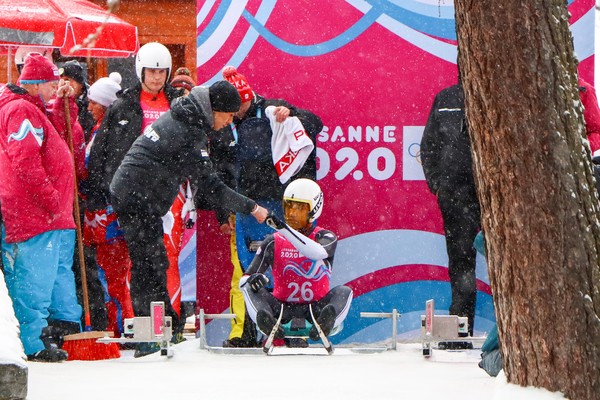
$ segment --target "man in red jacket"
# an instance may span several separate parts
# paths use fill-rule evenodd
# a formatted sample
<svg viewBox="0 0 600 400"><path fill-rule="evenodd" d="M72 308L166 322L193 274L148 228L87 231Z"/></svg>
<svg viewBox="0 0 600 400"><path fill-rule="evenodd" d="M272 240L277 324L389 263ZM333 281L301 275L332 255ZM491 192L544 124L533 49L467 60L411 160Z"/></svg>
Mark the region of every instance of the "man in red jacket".
<svg viewBox="0 0 600 400"><path fill-rule="evenodd" d="M20 327L24 349L30 361L58 362L67 359L67 353L58 347L53 339L58 329L66 329L71 333L80 329L81 306L77 302L72 265L75 240L75 225L73 217L74 171L72 158L67 144L55 127L65 127L63 108L65 96L69 96L71 124L76 125L77 110L73 97L73 91L67 81L60 81L57 67L40 54L31 53L26 59L17 85L7 84L0 93L0 199L4 221L2 232L2 254L6 282ZM56 97L51 108L47 102Z"/></svg>

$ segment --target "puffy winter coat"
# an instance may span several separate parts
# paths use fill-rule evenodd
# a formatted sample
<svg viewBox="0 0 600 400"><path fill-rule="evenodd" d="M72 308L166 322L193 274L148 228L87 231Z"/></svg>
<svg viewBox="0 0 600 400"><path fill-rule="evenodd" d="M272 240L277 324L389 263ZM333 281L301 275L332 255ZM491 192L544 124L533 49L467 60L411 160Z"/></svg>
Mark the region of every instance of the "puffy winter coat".
<svg viewBox="0 0 600 400"><path fill-rule="evenodd" d="M88 159L88 191L87 208L92 211L102 209L111 204L109 194L109 186L117 169L133 143L142 134L143 112L140 104L141 86L139 81L134 87L126 89L114 103L109 107L97 132ZM164 90L166 96L170 103L176 98L181 96L181 92L166 84Z"/></svg>
<svg viewBox="0 0 600 400"><path fill-rule="evenodd" d="M255 202L237 193L224 184L214 169L208 153L208 132L212 130L213 116L207 87L195 87L188 97L181 97L173 102L170 111L164 114L134 142L117 171L110 186L111 197L118 199L121 206L135 209L154 215L165 215L178 193L179 185L187 180L204 195L213 199L213 203L226 205L230 209L237 212L250 213L254 207Z"/></svg>
<svg viewBox="0 0 600 400"><path fill-rule="evenodd" d="M0 180L0 199L6 231L6 241L10 243L21 242L48 231L62 229L75 229L73 216L74 172L72 157L67 144L61 137L47 114L45 106L40 98L31 96L26 90L8 83L0 93ZM74 101L71 105L71 123L75 126L77 114ZM64 106L61 98L54 105L59 108Z"/></svg>
<svg viewBox="0 0 600 400"><path fill-rule="evenodd" d="M426 124L421 143L420 154L426 180L432 193L437 194L440 188L453 189L457 185L475 185L473 177L471 147L465 118L464 103L464 93L461 85L455 85L442 90L436 96Z"/></svg>

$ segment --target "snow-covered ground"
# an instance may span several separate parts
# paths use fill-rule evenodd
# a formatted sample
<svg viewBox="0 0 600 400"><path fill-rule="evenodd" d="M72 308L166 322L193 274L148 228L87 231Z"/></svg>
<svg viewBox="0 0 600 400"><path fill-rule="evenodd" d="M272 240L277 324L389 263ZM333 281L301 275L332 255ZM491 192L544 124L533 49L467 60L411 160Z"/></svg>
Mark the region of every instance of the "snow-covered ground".
<svg viewBox="0 0 600 400"><path fill-rule="evenodd" d="M338 348L333 356L299 355L267 356L262 354L252 355L223 355L201 350L197 339L191 339L174 347L175 355L170 360L157 354L138 359L132 358L131 351L126 351L120 359L101 361L74 361L55 364L29 363L29 400L80 399L92 400L119 399L223 399L238 398L266 400L271 399L338 399L351 400L382 399L507 400L554 400L563 399L562 395L535 388L524 388L507 383L503 375L493 379L477 366L479 351L451 352L435 350L429 361L422 357L420 344L400 344L396 351L389 350L378 354L357 354Z"/></svg>
<svg viewBox="0 0 600 400"><path fill-rule="evenodd" d="M122 358L99 361L69 361L61 363L29 363L28 400L66 400L83 398L87 400L124 399L142 400L191 398L227 399L240 396L250 399L345 399L431 399L443 396L444 400L505 400L561 400L561 395L540 389L524 388L508 384L502 374L497 378L490 378L478 365L479 351L453 352L434 350L431 358L423 359L420 343L399 344L397 349L374 354L358 354L339 347L333 356L327 356L324 349L315 349L323 355L279 355L267 356L263 354L244 355L216 354L200 348L198 339L188 335L188 340L173 347L174 357L169 358L154 354L138 359L132 358L132 351L122 351ZM0 351L0 362L23 364L21 344L16 338L15 323L8 295L2 280L0 290ZM280 353L287 349L275 349Z"/></svg>

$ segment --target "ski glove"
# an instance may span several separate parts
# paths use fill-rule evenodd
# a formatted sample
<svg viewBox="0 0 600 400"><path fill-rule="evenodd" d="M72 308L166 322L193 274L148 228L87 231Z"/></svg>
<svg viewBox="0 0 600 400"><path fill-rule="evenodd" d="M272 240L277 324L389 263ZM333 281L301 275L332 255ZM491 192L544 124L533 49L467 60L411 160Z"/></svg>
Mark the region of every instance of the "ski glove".
<svg viewBox="0 0 600 400"><path fill-rule="evenodd" d="M266 219L265 222L268 226L276 230L280 230L286 227L285 223L278 219L273 213L269 213L269 214Z"/></svg>
<svg viewBox="0 0 600 400"><path fill-rule="evenodd" d="M246 284L248 284L253 292L257 292L269 282L268 278L264 275L260 273L256 273L254 274L253 274L247 279Z"/></svg>

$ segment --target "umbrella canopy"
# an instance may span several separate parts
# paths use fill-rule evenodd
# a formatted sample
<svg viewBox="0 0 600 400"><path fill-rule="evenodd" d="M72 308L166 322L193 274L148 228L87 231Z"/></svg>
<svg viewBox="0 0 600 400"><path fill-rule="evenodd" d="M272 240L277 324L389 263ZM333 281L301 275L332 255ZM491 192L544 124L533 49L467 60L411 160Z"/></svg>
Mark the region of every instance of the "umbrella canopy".
<svg viewBox="0 0 600 400"><path fill-rule="evenodd" d="M107 11L93 3L83 0L0 0L0 54L13 53L18 46L25 45L58 48L63 56L84 57L127 57L135 54L139 47L136 27L112 15L107 19ZM87 37L96 33L97 28L103 25L102 30L95 42L71 52L76 45L82 45Z"/></svg>

